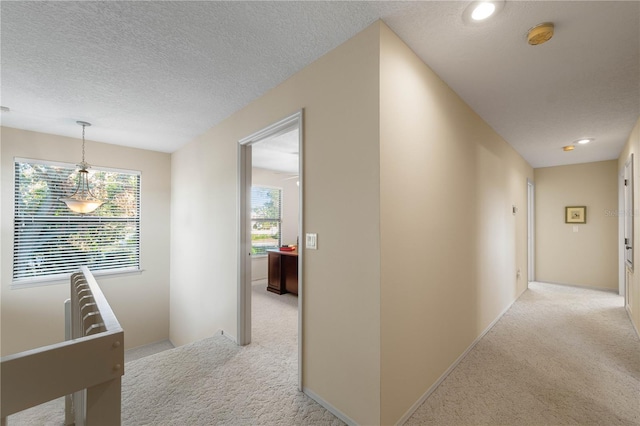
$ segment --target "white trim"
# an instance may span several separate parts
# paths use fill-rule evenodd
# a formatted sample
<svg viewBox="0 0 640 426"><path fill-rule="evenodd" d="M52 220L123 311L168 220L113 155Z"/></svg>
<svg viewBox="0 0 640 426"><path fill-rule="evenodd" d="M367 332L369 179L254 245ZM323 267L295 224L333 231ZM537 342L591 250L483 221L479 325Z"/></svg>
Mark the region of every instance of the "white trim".
<svg viewBox="0 0 640 426"><path fill-rule="evenodd" d="M239 140L239 145L250 145L260 141L268 137L280 135L285 131L287 131L296 126L302 124L302 110L299 111L276 122L246 137Z"/></svg>
<svg viewBox="0 0 640 426"><path fill-rule="evenodd" d="M247 287L246 282L251 282L251 264L250 217L246 214L250 210L251 200L251 145L239 143L238 148L238 213L239 217L238 226L238 259L237 310L237 344L242 345L248 345L251 341L251 289Z"/></svg>
<svg viewBox="0 0 640 426"><path fill-rule="evenodd" d="M303 108L296 114L296 118L298 129L299 152L298 173L298 193L299 197L298 216L298 273L298 390L302 392L303 386L303 372L302 368L303 360L303 315L302 304L304 288L303 283L303 269L304 247L300 244L300 240L304 234L304 181L304 169L303 165L304 151L304 134L303 130L304 110Z"/></svg>
<svg viewBox="0 0 640 426"><path fill-rule="evenodd" d="M353 426L357 426L358 423L327 402L322 398L308 388L303 388L302 391L303 393L315 401L334 415L339 419L348 425Z"/></svg>
<svg viewBox="0 0 640 426"><path fill-rule="evenodd" d="M576 284L572 284L556 282L548 281L534 281L539 283L546 284L556 285L570 287L578 288L582 289L599 291L616 293L619 291L615 288L609 288L593 286L584 285Z"/></svg>
<svg viewBox="0 0 640 426"><path fill-rule="evenodd" d="M138 211L136 217L123 217L89 216L85 217L87 222L129 221L137 223L137 266L129 266L113 267L109 269L95 270L90 271L96 277L107 278L130 275L137 275L144 272L142 258L142 239L143 183L141 170L136 170L91 166L95 171L134 176L138 177L138 184L136 190ZM13 161L12 185L13 189L11 222L15 225L18 220L48 220L52 217L33 215L16 217L16 163L36 164L73 169L77 169L78 165L70 163L14 156ZM13 278L14 270L14 265L12 265L12 280L9 288L13 290L62 284L68 282L73 272L31 276L18 278ZM15 234L11 234L12 258L15 262L16 256L16 243ZM75 216L73 218L65 219L64 222L82 221L81 217Z"/></svg>
<svg viewBox="0 0 640 426"><path fill-rule="evenodd" d="M279 222L280 226L279 238L279 242L278 247L266 247L269 249L279 248L282 244L282 239L283 227L282 227L284 212L283 214L284 198L284 188L282 187L260 184L254 185L252 180L250 186L250 191L253 191L253 187L258 188L272 189L279 190L279 198L280 206L279 211L280 215L279 219L268 218L260 219L253 219L256 220L260 220L272 222ZM263 254L251 254L252 259L257 258L268 256L266 252ZM251 242L251 249L253 253L253 242Z"/></svg>
<svg viewBox="0 0 640 426"><path fill-rule="evenodd" d="M634 214L635 210L634 189L635 182L634 181L634 155L632 152L625 163L623 171L624 175L623 179L629 179L628 185L624 185L624 216L624 237L623 241L625 250L624 249L625 266L632 272L634 268L634 247L635 243L634 238ZM629 242L625 241L628 236ZM627 199L627 194L629 194L629 199ZM630 246L630 250L626 248Z"/></svg>
<svg viewBox="0 0 640 426"><path fill-rule="evenodd" d="M640 339L640 333L633 320L632 313L630 308L629 305L626 305L625 308L632 326L638 338Z"/></svg>
<svg viewBox="0 0 640 426"><path fill-rule="evenodd" d="M236 338L229 334L224 332L224 330L220 330L213 334L215 335L213 336L220 335L231 341L236 344L238 344L238 342Z"/></svg>
<svg viewBox="0 0 640 426"><path fill-rule="evenodd" d="M247 202L250 207L251 184L251 145L269 137L280 134L297 126L299 137L299 221L298 230L299 236L303 235L303 186L303 109L238 141L238 252L238 293L237 316L238 344L245 345L251 342L251 263L250 219L247 214ZM298 389L302 391L302 345L303 341L302 328L303 266L304 249L299 244L298 255Z"/></svg>
<svg viewBox="0 0 640 426"><path fill-rule="evenodd" d="M63 162L29 158L21 157L14 157L14 164L17 162L28 163L37 162L38 164L42 164L52 166L73 168L72 169L79 167L74 163ZM124 169L109 167L105 167L94 164L90 164L89 170L95 170L99 171L119 173L135 175L140 175L143 173L139 170Z"/></svg>
<svg viewBox="0 0 640 426"><path fill-rule="evenodd" d="M527 177L527 259L528 263L527 268L527 283L535 281L535 183Z"/></svg>
<svg viewBox="0 0 640 426"><path fill-rule="evenodd" d="M618 201L619 199L618 207L618 235L619 257L619 264L618 289L620 295L625 296L625 291L626 269L624 235L625 235L624 224L625 217L619 213L624 211L624 178L625 170L624 165L619 172L618 177Z"/></svg>
<svg viewBox="0 0 640 426"><path fill-rule="evenodd" d="M15 290L25 288L30 288L53 285L67 284L72 273L49 276L37 277L22 278L10 284L10 289ZM115 269L112 270L92 271L92 276L100 278L114 278L122 276L135 275L140 275L145 269L131 268L122 268L121 270Z"/></svg>
<svg viewBox="0 0 640 426"><path fill-rule="evenodd" d="M517 298L512 301L489 325L451 365L429 389L409 408L396 424L399 426L404 424L425 401L447 377L479 342L497 323L513 305L528 289L526 289L520 293Z"/></svg>

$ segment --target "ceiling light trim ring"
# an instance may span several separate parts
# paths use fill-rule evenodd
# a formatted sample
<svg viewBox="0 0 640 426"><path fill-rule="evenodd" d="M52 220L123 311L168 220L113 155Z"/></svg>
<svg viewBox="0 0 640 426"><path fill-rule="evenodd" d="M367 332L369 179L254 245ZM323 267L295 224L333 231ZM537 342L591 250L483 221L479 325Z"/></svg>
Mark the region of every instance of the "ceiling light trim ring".
<svg viewBox="0 0 640 426"><path fill-rule="evenodd" d="M475 25L483 24L489 21L497 15L501 11L505 4L505 0L478 0L470 3L464 10L462 16L463 21L468 24ZM485 7L489 4L493 6L493 10L485 16L479 19L474 18L474 13L480 8Z"/></svg>

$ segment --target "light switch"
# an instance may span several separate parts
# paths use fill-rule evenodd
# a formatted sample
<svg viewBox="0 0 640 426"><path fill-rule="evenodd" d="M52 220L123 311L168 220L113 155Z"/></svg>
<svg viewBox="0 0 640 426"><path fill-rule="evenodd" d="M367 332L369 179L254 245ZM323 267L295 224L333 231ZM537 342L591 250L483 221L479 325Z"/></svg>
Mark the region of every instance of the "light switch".
<svg viewBox="0 0 640 426"><path fill-rule="evenodd" d="M576 225L574 225L573 228L573 232L575 233L579 232L579 227Z"/></svg>
<svg viewBox="0 0 640 426"><path fill-rule="evenodd" d="M306 249L315 250L317 250L317 234L315 233L306 233L306 243L305 245Z"/></svg>

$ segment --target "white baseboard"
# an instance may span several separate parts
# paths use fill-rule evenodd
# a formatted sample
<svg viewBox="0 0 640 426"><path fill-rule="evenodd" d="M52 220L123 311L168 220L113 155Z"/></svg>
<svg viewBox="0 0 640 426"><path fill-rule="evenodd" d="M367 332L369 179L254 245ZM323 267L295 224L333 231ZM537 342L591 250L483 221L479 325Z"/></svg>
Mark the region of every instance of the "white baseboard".
<svg viewBox="0 0 640 426"><path fill-rule="evenodd" d="M230 340L236 344L237 344L237 339L233 336L224 332L224 330L219 330L213 335L217 335L219 334Z"/></svg>
<svg viewBox="0 0 640 426"><path fill-rule="evenodd" d="M525 289L499 314L471 344L450 366L430 388L409 408L396 424L398 426L403 425L447 377L458 365L476 345L495 325L511 307L528 289Z"/></svg>
<svg viewBox="0 0 640 426"><path fill-rule="evenodd" d="M632 326L635 331L635 332L639 339L640 339L640 335L639 331L634 322L633 319L631 310L628 304L626 304L625 307L625 309L628 315Z"/></svg>
<svg viewBox="0 0 640 426"><path fill-rule="evenodd" d="M618 288L607 288L603 287L591 286L575 284L562 283L556 282L544 281L540 281L536 280L535 282L543 284L549 284L563 286L592 290L611 292L618 294L619 291Z"/></svg>
<svg viewBox="0 0 640 426"><path fill-rule="evenodd" d="M305 394L322 406L338 418L345 423L350 426L356 426L359 424L353 420L339 410L334 407L319 396L309 389L303 387L303 393Z"/></svg>

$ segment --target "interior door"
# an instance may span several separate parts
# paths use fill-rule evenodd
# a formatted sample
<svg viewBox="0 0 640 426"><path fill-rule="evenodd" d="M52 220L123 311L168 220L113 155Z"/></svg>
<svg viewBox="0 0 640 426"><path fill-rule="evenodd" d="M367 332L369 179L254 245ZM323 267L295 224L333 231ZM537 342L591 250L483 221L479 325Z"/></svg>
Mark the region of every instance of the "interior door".
<svg viewBox="0 0 640 426"><path fill-rule="evenodd" d="M633 192L633 155L632 153L625 165L624 172L624 228L625 262L629 268L633 268L633 253L634 249L633 232L633 219L634 215Z"/></svg>
<svg viewBox="0 0 640 426"><path fill-rule="evenodd" d="M528 272L528 282L532 282L535 281L535 251L534 234L535 230L534 213L535 209L534 200L534 182L528 181L528 185L527 222L527 228Z"/></svg>

